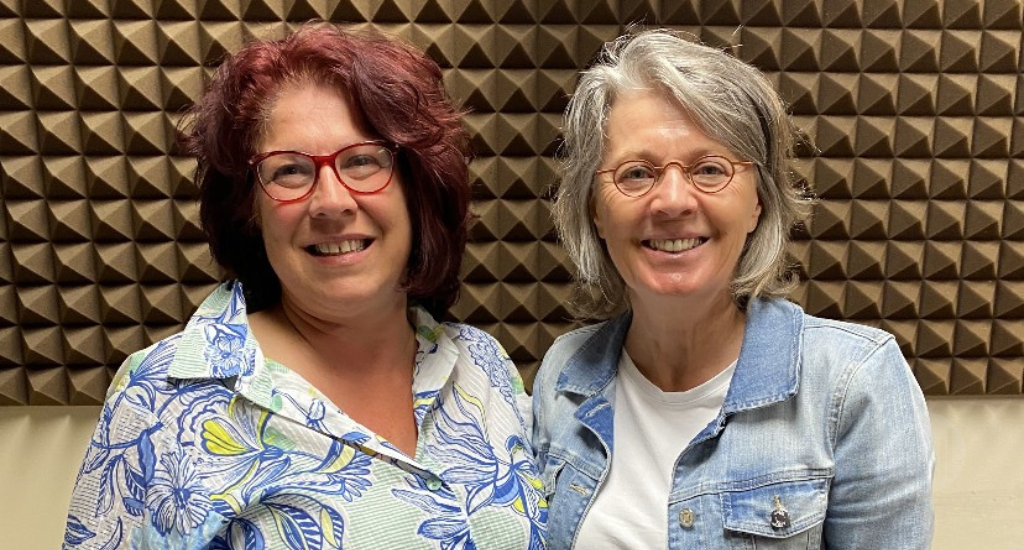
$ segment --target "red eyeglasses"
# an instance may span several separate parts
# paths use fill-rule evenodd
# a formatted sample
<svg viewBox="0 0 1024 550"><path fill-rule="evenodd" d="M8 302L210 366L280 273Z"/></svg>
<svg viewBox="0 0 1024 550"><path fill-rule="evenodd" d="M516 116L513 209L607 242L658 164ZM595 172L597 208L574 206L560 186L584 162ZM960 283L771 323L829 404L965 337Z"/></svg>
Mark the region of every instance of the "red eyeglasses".
<svg viewBox="0 0 1024 550"><path fill-rule="evenodd" d="M296 151L273 151L261 153L251 158L248 163L264 191L273 199L280 202L294 202L302 200L311 195L317 183L322 166L331 166L337 178L349 191L359 194L374 194L386 188L392 180L397 146L380 140L353 143L329 155L317 155Z"/></svg>

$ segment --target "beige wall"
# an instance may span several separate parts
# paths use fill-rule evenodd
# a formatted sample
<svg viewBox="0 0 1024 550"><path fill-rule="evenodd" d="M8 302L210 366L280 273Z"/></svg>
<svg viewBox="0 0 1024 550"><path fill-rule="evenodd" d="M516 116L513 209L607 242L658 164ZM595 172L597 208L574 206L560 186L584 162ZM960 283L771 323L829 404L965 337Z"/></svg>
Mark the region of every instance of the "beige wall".
<svg viewBox="0 0 1024 550"><path fill-rule="evenodd" d="M959 550L967 548L990 550L1018 550L1024 546L1024 399L1019 398L933 399L929 401L937 457L935 501L937 517L936 550ZM0 408L0 533L3 537L3 547L24 550L53 550L61 545L67 503L78 466L99 411L96 407L24 407L20 408Z"/></svg>
<svg viewBox="0 0 1024 550"><path fill-rule="evenodd" d="M1019 550L1024 547L1024 398L990 398L980 399L932 398L929 403L936 454L935 490L936 526L935 550Z"/></svg>

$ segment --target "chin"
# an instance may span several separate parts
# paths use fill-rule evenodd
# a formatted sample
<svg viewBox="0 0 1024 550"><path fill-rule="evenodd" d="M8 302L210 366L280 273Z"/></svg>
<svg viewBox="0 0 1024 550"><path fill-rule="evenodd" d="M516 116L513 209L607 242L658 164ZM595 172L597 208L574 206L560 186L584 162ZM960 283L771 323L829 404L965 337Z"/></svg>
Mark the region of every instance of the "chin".
<svg viewBox="0 0 1024 550"><path fill-rule="evenodd" d="M666 280L660 277L657 281L651 281L642 287L641 291L632 293L663 299L705 299L720 296L728 296L731 300L731 292L728 286L724 287L718 285L710 286L690 280Z"/></svg>

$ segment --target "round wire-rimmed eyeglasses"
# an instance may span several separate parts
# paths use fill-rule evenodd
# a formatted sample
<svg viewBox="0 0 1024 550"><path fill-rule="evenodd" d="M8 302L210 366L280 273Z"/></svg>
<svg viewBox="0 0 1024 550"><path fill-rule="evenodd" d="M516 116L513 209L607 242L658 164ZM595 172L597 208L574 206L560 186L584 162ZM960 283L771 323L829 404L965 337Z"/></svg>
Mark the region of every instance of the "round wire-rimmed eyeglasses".
<svg viewBox="0 0 1024 550"><path fill-rule="evenodd" d="M719 155L707 155L699 158L689 165L684 164L680 161L670 161L662 166L657 166L648 161L638 159L624 161L615 168L599 170L595 173L601 175L612 172L614 185L624 195L635 198L643 196L650 192L661 179L666 169L674 164L680 168L690 183L699 191L709 194L717 193L726 187L733 179L737 170L754 165L754 161L734 161Z"/></svg>
<svg viewBox="0 0 1024 550"><path fill-rule="evenodd" d="M397 146L381 140L372 140L351 144L329 155L315 155L299 151L270 151L254 155L248 163L265 193L275 201L287 203L301 201L311 195L319 180L319 174L323 166L330 166L343 186L352 193L364 195L380 192L390 184L393 176Z"/></svg>

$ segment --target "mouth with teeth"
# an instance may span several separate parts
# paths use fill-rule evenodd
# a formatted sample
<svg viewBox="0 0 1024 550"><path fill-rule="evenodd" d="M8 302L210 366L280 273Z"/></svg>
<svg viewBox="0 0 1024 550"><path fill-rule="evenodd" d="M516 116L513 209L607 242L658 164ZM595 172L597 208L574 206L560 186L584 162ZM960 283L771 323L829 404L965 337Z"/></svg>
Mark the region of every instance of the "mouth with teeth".
<svg viewBox="0 0 1024 550"><path fill-rule="evenodd" d="M684 252L695 248L706 242L707 238L688 238L686 239L654 239L642 241L643 246L649 249L662 252L677 253Z"/></svg>
<svg viewBox="0 0 1024 550"><path fill-rule="evenodd" d="M363 239L359 240L349 240L337 242L323 243L308 246L306 249L309 253L315 256L339 256L364 250L371 244L371 239Z"/></svg>

